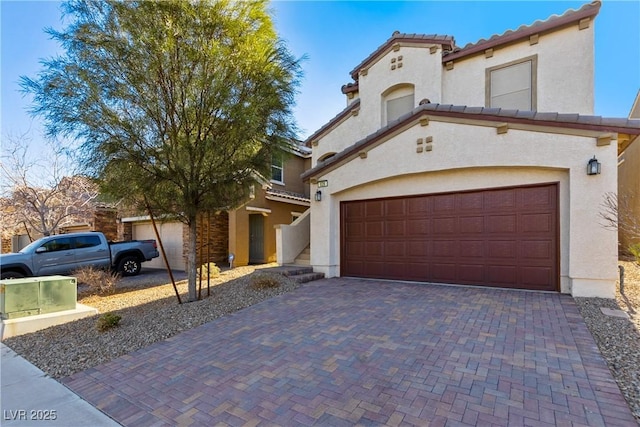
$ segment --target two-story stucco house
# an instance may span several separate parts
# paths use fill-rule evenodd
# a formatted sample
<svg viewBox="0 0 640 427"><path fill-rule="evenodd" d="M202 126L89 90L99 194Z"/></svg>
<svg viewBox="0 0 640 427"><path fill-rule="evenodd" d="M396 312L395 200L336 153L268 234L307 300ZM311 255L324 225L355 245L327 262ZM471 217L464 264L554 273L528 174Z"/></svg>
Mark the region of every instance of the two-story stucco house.
<svg viewBox="0 0 640 427"><path fill-rule="evenodd" d="M315 270L329 277L339 276L502 287L562 292L578 296L613 297L617 272L617 233L599 225L599 208L606 193L617 191L617 157L640 135L640 120L594 117L594 26L601 4L595 1L578 9L458 48L453 37L395 33L351 71L352 82L342 86L348 106L305 141L313 149L312 166L302 177L311 183L312 203L309 217L311 262Z"/></svg>

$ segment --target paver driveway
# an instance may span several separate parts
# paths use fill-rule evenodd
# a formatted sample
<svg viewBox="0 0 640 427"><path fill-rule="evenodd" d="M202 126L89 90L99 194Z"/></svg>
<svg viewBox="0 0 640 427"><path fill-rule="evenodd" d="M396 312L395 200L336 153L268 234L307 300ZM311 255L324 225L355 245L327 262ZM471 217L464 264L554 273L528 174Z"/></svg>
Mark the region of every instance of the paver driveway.
<svg viewBox="0 0 640 427"><path fill-rule="evenodd" d="M328 425L592 425L596 426L637 425L570 296L556 294L348 279L325 279L243 310L63 380L67 386L123 425Z"/></svg>

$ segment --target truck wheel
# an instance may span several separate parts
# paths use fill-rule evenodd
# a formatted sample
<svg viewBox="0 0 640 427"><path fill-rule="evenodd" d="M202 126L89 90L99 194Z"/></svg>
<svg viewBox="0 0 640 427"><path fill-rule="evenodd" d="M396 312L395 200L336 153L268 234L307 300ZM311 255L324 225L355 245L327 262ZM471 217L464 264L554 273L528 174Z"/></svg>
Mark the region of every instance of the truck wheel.
<svg viewBox="0 0 640 427"><path fill-rule="evenodd" d="M24 274L17 272L12 271L9 271L1 273L0 278L1 280L19 278L23 278L25 277Z"/></svg>
<svg viewBox="0 0 640 427"><path fill-rule="evenodd" d="M140 272L141 268L141 263L137 257L133 256L126 256L119 261L118 267L118 271L122 273L123 276L135 276Z"/></svg>

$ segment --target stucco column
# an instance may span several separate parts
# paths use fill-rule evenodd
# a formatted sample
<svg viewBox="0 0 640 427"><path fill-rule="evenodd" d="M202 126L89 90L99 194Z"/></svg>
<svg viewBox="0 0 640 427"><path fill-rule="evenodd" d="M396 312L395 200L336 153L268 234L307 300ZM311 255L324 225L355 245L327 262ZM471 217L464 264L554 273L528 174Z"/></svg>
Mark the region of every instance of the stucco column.
<svg viewBox="0 0 640 427"><path fill-rule="evenodd" d="M598 175L587 175L586 166L589 159L584 159L584 167L573 167L570 172L570 244L569 275L571 282L571 292L574 297L590 297L594 296L614 298L617 273L617 231L603 227L604 221L599 217L603 209L602 204L607 193L617 193L617 145L614 141L611 145L603 147L594 147L594 153L602 165L602 172Z"/></svg>
<svg viewBox="0 0 640 427"><path fill-rule="evenodd" d="M322 188L322 201L312 200L312 209L310 233L311 233L311 264L316 272L321 272L325 274L325 277L336 277L339 273L339 247L340 241L339 226L339 203L331 195L327 188Z"/></svg>

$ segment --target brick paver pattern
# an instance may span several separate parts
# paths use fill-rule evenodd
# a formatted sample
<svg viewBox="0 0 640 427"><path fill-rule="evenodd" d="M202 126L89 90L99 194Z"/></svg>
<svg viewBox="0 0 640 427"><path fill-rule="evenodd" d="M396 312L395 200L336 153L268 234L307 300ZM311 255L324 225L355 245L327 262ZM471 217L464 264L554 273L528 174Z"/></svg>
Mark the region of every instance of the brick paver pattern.
<svg viewBox="0 0 640 427"><path fill-rule="evenodd" d="M360 425L456 426L491 425L623 426L637 425L570 296L548 293L334 278L309 283L293 292L269 300L62 380L65 385L124 426L303 425L343 426Z"/></svg>

